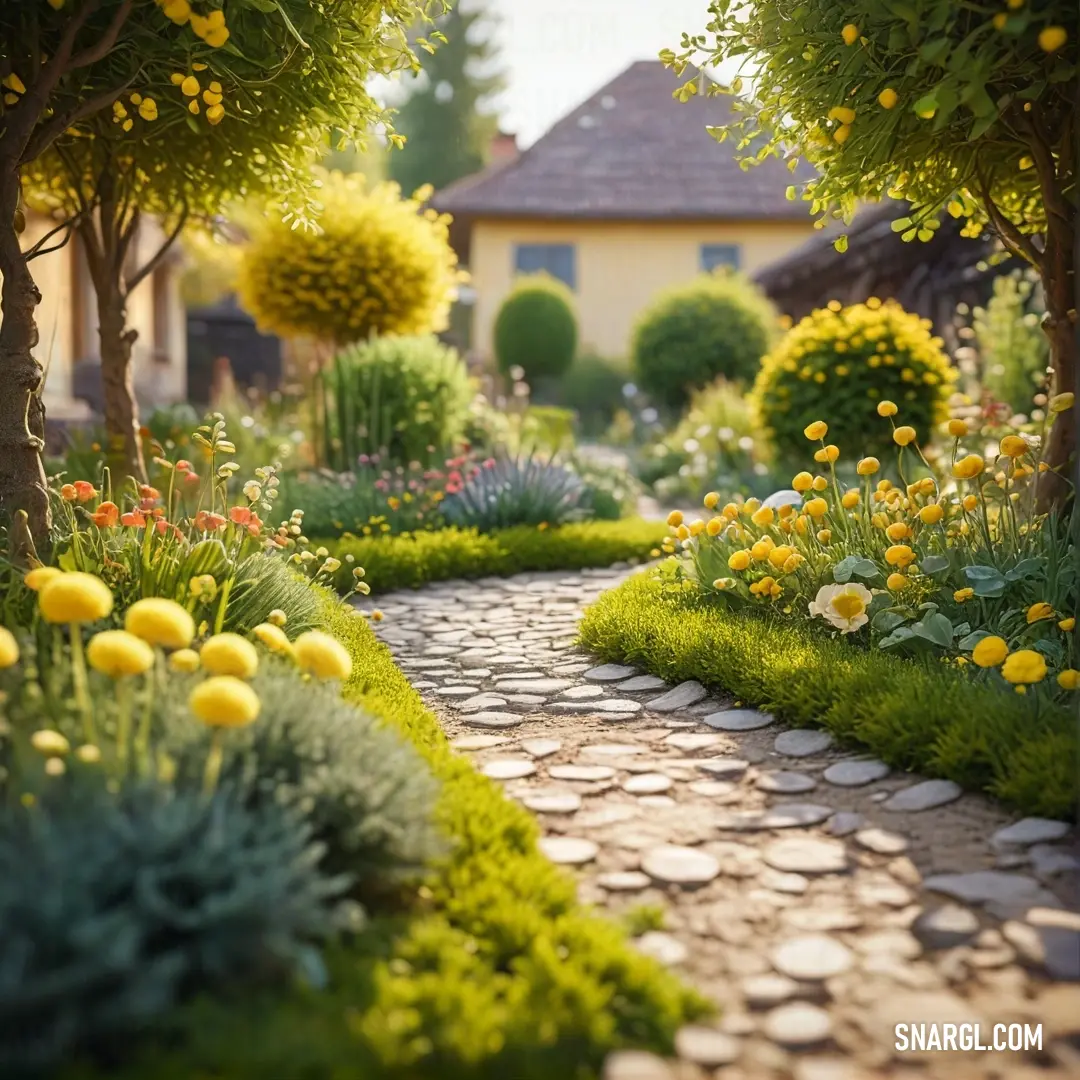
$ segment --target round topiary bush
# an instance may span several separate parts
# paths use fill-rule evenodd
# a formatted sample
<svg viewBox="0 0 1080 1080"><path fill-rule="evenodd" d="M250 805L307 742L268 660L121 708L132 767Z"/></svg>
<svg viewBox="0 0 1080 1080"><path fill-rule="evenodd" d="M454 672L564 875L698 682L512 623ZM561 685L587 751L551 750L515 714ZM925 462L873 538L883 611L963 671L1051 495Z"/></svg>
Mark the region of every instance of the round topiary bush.
<svg viewBox="0 0 1080 1080"><path fill-rule="evenodd" d="M686 404L692 390L701 388L722 376L731 381L752 380L772 340L778 317L769 301L751 282L736 273L707 276L661 293L640 318L633 334L632 360L640 387L659 404L679 409Z"/></svg>
<svg viewBox="0 0 1080 1080"><path fill-rule="evenodd" d="M803 318L764 359L752 395L753 412L781 457L799 461L806 453L805 427L819 418L828 421L830 439L849 457L892 453L891 428L877 415L877 403L885 398L900 404L905 424L915 427L921 439L927 439L934 425L948 418L947 401L956 374L942 348L942 340L931 335L931 322L904 310L898 303L875 299L845 308L835 301Z"/></svg>
<svg viewBox="0 0 1080 1080"><path fill-rule="evenodd" d="M572 293L563 283L545 274L536 274L520 278L502 304L496 317L493 333L493 343L499 369L506 374L515 366L523 369L527 381L561 376L573 362L577 344L578 330Z"/></svg>
<svg viewBox="0 0 1080 1080"><path fill-rule="evenodd" d="M360 455L383 454L392 464L425 463L455 447L463 437L475 389L460 354L431 336L375 339L340 351L322 376L327 390L325 462L339 472L355 469Z"/></svg>
<svg viewBox="0 0 1080 1080"><path fill-rule="evenodd" d="M361 176L328 173L319 195L323 206L317 232L293 227L276 217L262 219L242 252L237 275L237 296L263 331L286 337L308 337L342 346L376 335L411 335L445 329L450 305L461 277L448 238L448 218L426 209L418 198L403 199L396 184L380 184L368 192Z"/></svg>

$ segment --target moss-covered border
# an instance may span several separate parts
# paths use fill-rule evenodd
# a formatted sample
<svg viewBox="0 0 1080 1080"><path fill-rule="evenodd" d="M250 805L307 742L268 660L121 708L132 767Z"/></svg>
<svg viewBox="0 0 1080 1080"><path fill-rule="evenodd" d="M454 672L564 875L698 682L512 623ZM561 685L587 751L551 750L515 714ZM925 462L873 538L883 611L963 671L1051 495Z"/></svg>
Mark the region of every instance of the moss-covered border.
<svg viewBox="0 0 1080 1080"><path fill-rule="evenodd" d="M1026 813L1064 819L1076 817L1079 767L1075 717L1066 709L1043 702L1037 710L1030 699L975 684L963 673L932 660L920 662L858 648L813 626L746 613L736 614L644 572L602 595L586 612L581 628L582 643L608 661L631 662L671 682L693 679L723 690L796 726L821 726L843 739L860 744L894 766L954 780L969 789L986 792Z"/></svg>
<svg viewBox="0 0 1080 1080"><path fill-rule="evenodd" d="M572 570L607 566L624 561L646 561L668 531L664 523L632 518L623 520L579 523L547 529L523 526L487 534L454 528L384 537L358 537L349 533L337 539L312 539L311 547L324 546L344 563L335 583L344 590L352 586L351 571L354 566L364 566L372 591L383 592L401 588L415 588L431 582L463 578L510 575L530 571ZM346 556L352 556L353 562L345 562Z"/></svg>

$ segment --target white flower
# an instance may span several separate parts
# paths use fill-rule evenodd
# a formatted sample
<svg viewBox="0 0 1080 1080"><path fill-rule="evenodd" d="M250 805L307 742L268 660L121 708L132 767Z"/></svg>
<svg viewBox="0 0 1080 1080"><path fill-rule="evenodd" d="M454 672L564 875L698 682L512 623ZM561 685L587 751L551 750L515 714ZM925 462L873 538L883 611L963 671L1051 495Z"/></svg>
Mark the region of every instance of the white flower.
<svg viewBox="0 0 1080 1080"><path fill-rule="evenodd" d="M856 582L842 585L837 584L821 586L814 600L809 603L809 612L812 617L819 616L824 618L843 633L852 633L868 622L866 611L872 599L872 594L868 589Z"/></svg>
<svg viewBox="0 0 1080 1080"><path fill-rule="evenodd" d="M260 484L255 481L248 481L243 487L243 494L252 502L258 501L262 494L262 489Z"/></svg>

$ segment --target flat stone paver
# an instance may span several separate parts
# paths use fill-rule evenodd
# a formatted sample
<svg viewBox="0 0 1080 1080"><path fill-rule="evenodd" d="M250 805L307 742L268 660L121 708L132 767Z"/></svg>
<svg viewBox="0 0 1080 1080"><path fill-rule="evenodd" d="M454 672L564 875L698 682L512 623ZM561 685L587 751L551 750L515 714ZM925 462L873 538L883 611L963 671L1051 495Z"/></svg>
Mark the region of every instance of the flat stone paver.
<svg viewBox="0 0 1080 1080"><path fill-rule="evenodd" d="M616 569L443 583L379 598L386 618L374 627L443 725L456 750L494 778L508 798L538 817L544 854L576 876L581 900L620 918L636 905L662 909L663 920L633 940L638 950L686 978L718 1006L719 1014L679 1030L674 1061L630 1049L610 1055L601 1074L609 1080L980 1080L1062 1080L1074 1074L1080 1040L1080 870L1076 832L1068 823L1018 816L945 780L906 775L835 740L823 729L784 730L781 720L691 681L672 686L632 665L601 663L573 643L583 608L630 571ZM921 1021L1044 1024L1043 1054L914 1054L895 1051L895 1024Z"/></svg>

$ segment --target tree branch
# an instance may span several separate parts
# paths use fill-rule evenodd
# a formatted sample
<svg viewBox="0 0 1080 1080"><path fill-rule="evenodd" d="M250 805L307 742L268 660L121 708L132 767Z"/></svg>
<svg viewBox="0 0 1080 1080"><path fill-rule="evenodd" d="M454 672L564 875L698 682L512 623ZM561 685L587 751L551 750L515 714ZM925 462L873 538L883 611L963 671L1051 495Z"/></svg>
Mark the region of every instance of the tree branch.
<svg viewBox="0 0 1080 1080"><path fill-rule="evenodd" d="M94 45L75 55L65 67L65 73L90 65L104 58L114 47L124 24L131 13L134 0L122 0L109 26L99 41ZM88 7L96 7L99 0L88 0Z"/></svg>
<svg viewBox="0 0 1080 1080"><path fill-rule="evenodd" d="M1013 254L1023 259L1041 271L1042 265L1042 254L1029 236L1024 235L1017 226L1006 218L991 196L989 183L986 178L980 177L980 194L993 228L1006 248Z"/></svg>
<svg viewBox="0 0 1080 1080"><path fill-rule="evenodd" d="M27 261L54 252L63 248L69 243L74 232L74 228L68 228L62 240L55 244L47 248L39 249L37 245L25 257Z"/></svg>
<svg viewBox="0 0 1080 1080"><path fill-rule="evenodd" d="M184 206L175 225L166 235L164 240L155 253L131 278L125 280L125 300L146 277L154 272L163 260L178 238L189 217L189 209Z"/></svg>
<svg viewBox="0 0 1080 1080"><path fill-rule="evenodd" d="M43 111L48 98L64 73L68 70L77 37L89 18L100 8L100 0L86 0L67 24L56 52L49 61L36 72L33 84L28 87L28 95L40 96L40 107L37 111L38 116Z"/></svg>
<svg viewBox="0 0 1080 1080"><path fill-rule="evenodd" d="M34 245L25 251L24 258L28 262L40 256L64 246L70 238L70 234L76 225L81 214L67 218L41 237ZM64 230L68 233L63 242L50 248L44 249L44 245L53 237Z"/></svg>
<svg viewBox="0 0 1080 1080"><path fill-rule="evenodd" d="M140 72L136 72L124 84L111 88L85 100L77 106L62 114L54 116L49 122L39 125L27 142L26 146L19 160L19 165L24 166L39 156L68 128L82 119L93 114L113 102L135 79Z"/></svg>

